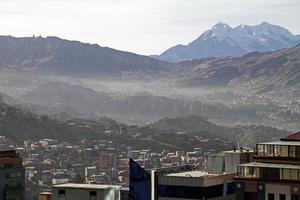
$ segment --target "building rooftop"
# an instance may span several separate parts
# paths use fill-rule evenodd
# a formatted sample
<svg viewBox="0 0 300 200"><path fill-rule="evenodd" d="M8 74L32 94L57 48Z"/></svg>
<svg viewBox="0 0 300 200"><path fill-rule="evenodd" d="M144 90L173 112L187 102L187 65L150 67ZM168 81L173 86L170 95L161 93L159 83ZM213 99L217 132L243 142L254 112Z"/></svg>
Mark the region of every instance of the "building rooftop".
<svg viewBox="0 0 300 200"><path fill-rule="evenodd" d="M262 144L263 145L280 145L295 146L300 146L300 139L297 143L297 141L276 141L272 142L258 143L258 145Z"/></svg>
<svg viewBox="0 0 300 200"><path fill-rule="evenodd" d="M91 184L80 184L66 183L68 184L55 185L52 187L57 188L68 188L72 189L70 188L77 189L94 189L98 190L97 189L101 190L106 189L120 189L121 187L122 186L112 185L107 185Z"/></svg>
<svg viewBox="0 0 300 200"><path fill-rule="evenodd" d="M299 141L300 143L300 131L295 133L294 133L286 137L281 139L281 141Z"/></svg>
<svg viewBox="0 0 300 200"><path fill-rule="evenodd" d="M300 165L283 164L275 164L267 163L251 162L253 163L242 164L238 166L245 167L256 167L273 168L277 168L294 169L300 169Z"/></svg>
<svg viewBox="0 0 300 200"><path fill-rule="evenodd" d="M239 154L248 153L253 153L254 152L253 149L250 149L246 148L248 149L243 148L245 149L241 149L226 151L222 151L225 153L230 153L234 154L235 153Z"/></svg>
<svg viewBox="0 0 300 200"><path fill-rule="evenodd" d="M51 195L53 193L49 192L41 192L40 195Z"/></svg>
<svg viewBox="0 0 300 200"><path fill-rule="evenodd" d="M202 177L215 176L219 176L223 174L209 174L208 172L202 171L188 171L184 172L174 173L166 174L166 176L184 177Z"/></svg>

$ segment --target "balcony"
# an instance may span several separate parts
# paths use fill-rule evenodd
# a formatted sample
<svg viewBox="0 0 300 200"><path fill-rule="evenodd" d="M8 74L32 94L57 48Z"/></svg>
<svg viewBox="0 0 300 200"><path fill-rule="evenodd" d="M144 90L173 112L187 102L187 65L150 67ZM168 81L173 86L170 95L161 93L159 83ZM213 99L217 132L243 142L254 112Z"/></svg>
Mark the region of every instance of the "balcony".
<svg viewBox="0 0 300 200"><path fill-rule="evenodd" d="M239 179L259 180L270 181L291 181L296 182L300 181L300 166L298 165L279 164L275 164L261 163L254 162L252 163L243 164L239 166L238 165L238 169L237 176L234 178Z"/></svg>
<svg viewBox="0 0 300 200"><path fill-rule="evenodd" d="M300 142L291 142L279 141L277 142L263 143L257 144L256 148L257 150L257 157L267 157L294 158L299 158L300 161Z"/></svg>

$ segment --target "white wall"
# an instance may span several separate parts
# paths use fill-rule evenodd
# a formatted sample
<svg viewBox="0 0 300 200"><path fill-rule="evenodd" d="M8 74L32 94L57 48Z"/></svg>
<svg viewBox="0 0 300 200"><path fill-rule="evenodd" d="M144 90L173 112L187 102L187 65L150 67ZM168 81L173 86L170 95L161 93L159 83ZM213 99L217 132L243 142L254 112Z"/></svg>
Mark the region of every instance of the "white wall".
<svg viewBox="0 0 300 200"><path fill-rule="evenodd" d="M274 193L275 195L275 200L279 200L279 194L285 194L286 196L286 200L291 200L290 197L291 197L290 190L290 186L288 185L278 185L270 184L266 184L265 187L265 196L266 194L265 199L267 200L268 198L268 193Z"/></svg>

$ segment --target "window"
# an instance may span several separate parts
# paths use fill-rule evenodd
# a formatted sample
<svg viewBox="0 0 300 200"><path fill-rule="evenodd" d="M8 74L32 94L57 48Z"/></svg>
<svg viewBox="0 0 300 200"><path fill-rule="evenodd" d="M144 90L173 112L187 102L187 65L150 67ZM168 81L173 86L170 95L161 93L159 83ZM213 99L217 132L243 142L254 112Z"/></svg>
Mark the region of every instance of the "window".
<svg viewBox="0 0 300 200"><path fill-rule="evenodd" d="M287 157L288 157L288 146L276 146L275 144L274 149L274 156Z"/></svg>
<svg viewBox="0 0 300 200"><path fill-rule="evenodd" d="M268 200L275 200L275 196L274 193L268 193Z"/></svg>
<svg viewBox="0 0 300 200"><path fill-rule="evenodd" d="M259 170L260 171L258 167L254 167L254 171L253 176L255 178L259 178L260 176Z"/></svg>
<svg viewBox="0 0 300 200"><path fill-rule="evenodd" d="M260 168L260 172L261 178L272 179L280 179L280 169L274 168Z"/></svg>
<svg viewBox="0 0 300 200"><path fill-rule="evenodd" d="M90 191L90 200L97 200L97 192L95 191Z"/></svg>
<svg viewBox="0 0 300 200"><path fill-rule="evenodd" d="M299 195L291 195L291 200L299 200Z"/></svg>
<svg viewBox="0 0 300 200"><path fill-rule="evenodd" d="M274 145L268 145L266 146L267 156L273 156L274 149Z"/></svg>
<svg viewBox="0 0 300 200"><path fill-rule="evenodd" d="M296 157L300 157L300 146L296 146L295 149L295 155Z"/></svg>
<svg viewBox="0 0 300 200"><path fill-rule="evenodd" d="M6 179L13 178L17 177L16 176L16 173L7 173L5 176Z"/></svg>
<svg viewBox="0 0 300 200"><path fill-rule="evenodd" d="M257 151L258 155L264 155L264 145L257 145Z"/></svg>
<svg viewBox="0 0 300 200"><path fill-rule="evenodd" d="M64 190L58 190L58 200L65 200L66 191Z"/></svg>
<svg viewBox="0 0 300 200"><path fill-rule="evenodd" d="M255 192L245 192L245 200L257 200L257 193Z"/></svg>
<svg viewBox="0 0 300 200"><path fill-rule="evenodd" d="M283 171L283 179L290 180L291 178L291 173L290 169L282 169Z"/></svg>
<svg viewBox="0 0 300 200"><path fill-rule="evenodd" d="M286 195L284 194L280 194L279 196L279 200L286 200Z"/></svg>
<svg viewBox="0 0 300 200"><path fill-rule="evenodd" d="M252 177L253 175L253 167L244 167L244 173L243 171L244 177Z"/></svg>
<svg viewBox="0 0 300 200"><path fill-rule="evenodd" d="M243 176L243 172L242 174L243 170L243 167L239 166L237 168L237 175L239 176Z"/></svg>
<svg viewBox="0 0 300 200"><path fill-rule="evenodd" d="M289 157L296 157L296 147L294 146L289 146Z"/></svg>
<svg viewBox="0 0 300 200"><path fill-rule="evenodd" d="M59 195L65 195L66 191L65 193L65 190L60 190L58 191Z"/></svg>
<svg viewBox="0 0 300 200"><path fill-rule="evenodd" d="M291 180L299 180L298 171L299 170L293 169L291 169Z"/></svg>

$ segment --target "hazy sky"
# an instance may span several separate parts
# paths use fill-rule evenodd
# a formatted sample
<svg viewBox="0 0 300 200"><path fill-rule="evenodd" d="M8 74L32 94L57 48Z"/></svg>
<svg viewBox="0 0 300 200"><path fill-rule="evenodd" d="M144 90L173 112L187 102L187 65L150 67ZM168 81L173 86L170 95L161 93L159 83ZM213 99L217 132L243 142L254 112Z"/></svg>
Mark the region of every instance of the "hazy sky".
<svg viewBox="0 0 300 200"><path fill-rule="evenodd" d="M158 54L170 47L177 44L185 44L198 37L201 33L220 21L225 22L232 26L243 24L255 25L265 21L286 27L294 34L300 34L300 0L0 0L0 35L27 36L37 35L48 36L58 36L63 38L93 43L97 43L102 46L107 46L118 49L125 50L141 54Z"/></svg>

